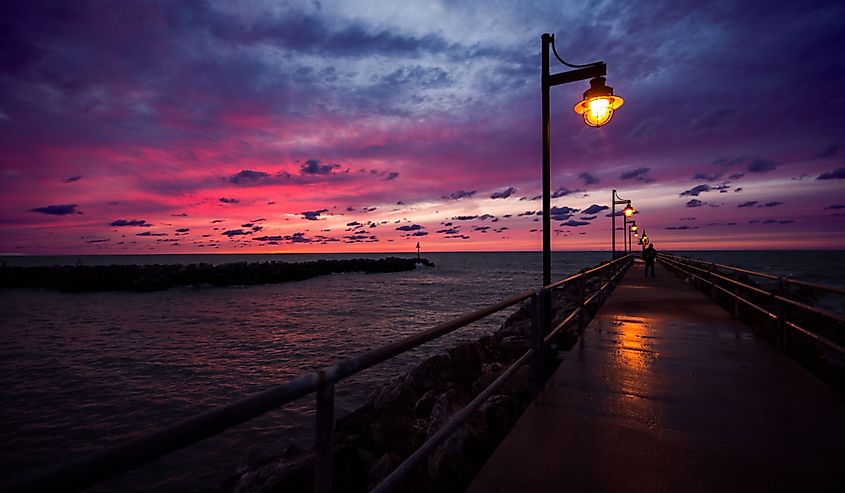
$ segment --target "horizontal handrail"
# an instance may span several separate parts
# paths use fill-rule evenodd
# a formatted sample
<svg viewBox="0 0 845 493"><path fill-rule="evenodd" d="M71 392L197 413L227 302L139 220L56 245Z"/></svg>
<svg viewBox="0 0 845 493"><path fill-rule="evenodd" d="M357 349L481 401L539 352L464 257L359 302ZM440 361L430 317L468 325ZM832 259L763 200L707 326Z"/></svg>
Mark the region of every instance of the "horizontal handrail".
<svg viewBox="0 0 845 493"><path fill-rule="evenodd" d="M769 318L776 320L781 327L782 331L788 328L797 331L814 339L841 353L845 353L845 348L836 342L786 319L785 312L787 306L840 323L845 323L845 316L792 299L786 296L779 290L770 292L760 288L726 276L714 269L717 268L727 268L736 272L748 273L771 279L772 276L734 267L712 263L708 263L661 253L657 256L661 261L710 286L713 290L721 292L754 309ZM759 295L764 299L776 304L778 308L778 313L774 313L744 297L739 294L739 288ZM791 280L786 277L775 277L784 287L789 283L819 289L833 293L845 293L845 291L834 287L800 281ZM717 280L734 287L738 291L734 292L718 284ZM785 346L786 336L782 332L781 337L781 344ZM703 268L698 265L705 265L711 268ZM694 272L703 273L705 277Z"/></svg>
<svg viewBox="0 0 845 493"><path fill-rule="evenodd" d="M601 294L629 266L633 257L629 255L584 271L536 291L526 291L468 314L461 316L395 342L363 352L289 381L186 419L176 424L63 465L14 485L10 491L45 491L50 490L77 491L210 437L312 393L318 393L318 437L321 433L320 424L322 392L328 388L329 426L333 426L333 385L341 380L530 298L539 299L543 292L565 286L577 280L583 280L592 274L622 265L600 289ZM462 411L454 415L446 425L401 465L377 487L377 491L384 491L439 445L482 404L521 366L537 354L538 348L533 347L520 357ZM327 453L330 477L331 441L317 439L318 475L321 456L325 462ZM597 298L597 293L585 300L564 321L569 324L582 309ZM317 489L331 489L323 483ZM563 323L556 328L555 333L563 327ZM322 450L327 442L329 450Z"/></svg>

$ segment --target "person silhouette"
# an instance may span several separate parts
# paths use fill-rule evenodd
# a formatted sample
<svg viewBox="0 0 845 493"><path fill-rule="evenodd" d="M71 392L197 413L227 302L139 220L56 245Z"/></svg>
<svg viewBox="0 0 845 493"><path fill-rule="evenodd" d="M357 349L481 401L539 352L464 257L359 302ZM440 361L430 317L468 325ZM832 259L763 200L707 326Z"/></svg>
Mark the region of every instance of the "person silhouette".
<svg viewBox="0 0 845 493"><path fill-rule="evenodd" d="M655 265L657 252L656 251L653 244L649 243L643 251L642 256L645 262L645 276L648 277L649 269L651 272L651 277L655 279Z"/></svg>

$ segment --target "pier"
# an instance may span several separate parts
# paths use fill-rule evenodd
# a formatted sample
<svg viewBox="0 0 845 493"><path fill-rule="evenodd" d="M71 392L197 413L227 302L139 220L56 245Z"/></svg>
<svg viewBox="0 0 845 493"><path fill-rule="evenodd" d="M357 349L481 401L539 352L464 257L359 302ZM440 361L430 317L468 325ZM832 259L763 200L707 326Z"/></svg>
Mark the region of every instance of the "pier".
<svg viewBox="0 0 845 493"><path fill-rule="evenodd" d="M635 266L628 272L537 397L497 449L467 491L473 493L496 491L544 492L553 491L832 491L841 486L840 466L845 455L845 398L759 336L707 297L659 264L655 278L644 278L642 266Z"/></svg>

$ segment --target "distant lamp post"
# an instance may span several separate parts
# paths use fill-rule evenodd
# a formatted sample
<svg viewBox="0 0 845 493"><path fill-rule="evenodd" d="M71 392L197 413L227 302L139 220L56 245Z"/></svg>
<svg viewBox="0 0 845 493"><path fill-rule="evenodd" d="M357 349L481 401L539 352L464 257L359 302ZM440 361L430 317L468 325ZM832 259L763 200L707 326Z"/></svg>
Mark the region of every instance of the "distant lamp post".
<svg viewBox="0 0 845 493"><path fill-rule="evenodd" d="M628 238L629 252L633 253L633 245L631 236L637 232L638 228L635 221L634 220L628 230Z"/></svg>
<svg viewBox="0 0 845 493"><path fill-rule="evenodd" d="M632 206L630 200L619 197L616 189L612 189L612 209L611 213L612 221L612 259L616 257L616 228L615 224L616 218L616 205L625 205L623 212L623 249L627 254L627 245L625 241L627 233L627 218L632 216L636 211Z"/></svg>
<svg viewBox="0 0 845 493"><path fill-rule="evenodd" d="M650 240L645 229L643 229L643 233L640 241L643 246L644 247L645 247L649 244Z"/></svg>
<svg viewBox="0 0 845 493"><path fill-rule="evenodd" d="M420 244L418 241L416 245L417 253L417 259L420 260Z"/></svg>

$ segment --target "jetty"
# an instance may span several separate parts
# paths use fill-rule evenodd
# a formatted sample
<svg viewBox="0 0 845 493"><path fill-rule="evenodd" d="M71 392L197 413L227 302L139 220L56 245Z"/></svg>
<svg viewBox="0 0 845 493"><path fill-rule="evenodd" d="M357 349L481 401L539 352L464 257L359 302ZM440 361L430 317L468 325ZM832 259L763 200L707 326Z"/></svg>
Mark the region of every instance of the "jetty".
<svg viewBox="0 0 845 493"><path fill-rule="evenodd" d="M630 270L526 412L498 448L467 491L473 493L496 491L544 492L553 491L833 491L841 487L840 467L845 454L845 398L789 357L758 336L705 295L659 264L654 278L646 278L639 266Z"/></svg>
<svg viewBox="0 0 845 493"><path fill-rule="evenodd" d="M839 467L845 455L845 394L841 392L845 362L843 315L807 304L802 289L820 289L841 296L844 290L722 266L660 255L655 278L647 277L632 255L625 255L538 289L522 293L384 346L372 349L313 372L57 468L13 486L12 491L76 491L207 438L307 395L315 398L315 445L296 472L297 488L285 482L281 464L271 489L290 491L468 491L472 493L495 491L839 491ZM475 381L472 399L458 406L426 391L419 398L393 382L379 391L382 396L399 395L412 409L440 409L436 426L400 428L409 436L395 438L415 447L402 453L365 450L340 444L334 401L335 388L346 378L491 315L512 308L526 342L508 364ZM513 381L526 383L535 397L507 432L491 428L504 405L513 404L506 387ZM483 443L491 455L472 473L441 467L456 462ZM374 421L360 436L384 435L385 423ZM751 314L774 328L753 328L739 320ZM477 358L464 349L451 359L465 367ZM748 278L758 274L776 285L772 292ZM422 372L410 383L440 379ZM561 343L561 336L571 341L573 334L580 335L574 345ZM567 308L554 301L567 297Z"/></svg>

